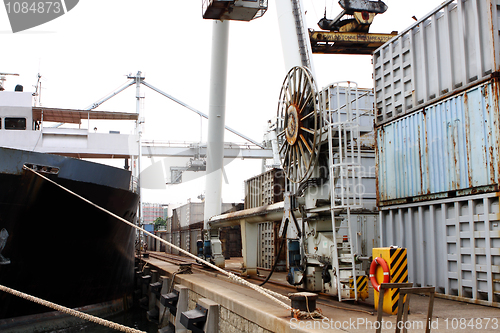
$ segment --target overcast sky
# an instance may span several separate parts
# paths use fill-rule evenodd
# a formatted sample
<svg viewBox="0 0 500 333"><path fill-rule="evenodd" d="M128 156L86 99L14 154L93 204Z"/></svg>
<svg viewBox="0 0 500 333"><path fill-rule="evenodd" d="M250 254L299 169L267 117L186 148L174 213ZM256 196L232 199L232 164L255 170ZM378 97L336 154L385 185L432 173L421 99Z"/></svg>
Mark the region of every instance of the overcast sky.
<svg viewBox="0 0 500 333"><path fill-rule="evenodd" d="M11 91L18 82L23 85L26 91L33 90L39 72L43 75L42 106L83 109L127 82L126 74L142 71L149 83L194 107L208 114L208 92L212 23L201 18L201 0L80 0L77 6L66 14L50 22L23 32L12 34L5 9L0 9L0 37L1 41L0 72L19 73L20 77L7 79L6 89ZM268 119L275 117L280 88L287 70L284 65L274 0L269 0L269 9L263 17L251 22L231 22L230 28L226 124L257 141L262 141ZM159 141L199 141L202 134L205 142L207 121L154 92L143 86L145 121L144 139ZM357 82L363 88L372 88L372 73L371 56L313 55L319 88L332 82L349 80ZM389 11L376 17L370 31L381 33L404 30L415 22L411 16L421 17L440 5L440 1L385 0ZM240 202L243 198L243 181L261 172L261 161L235 160L225 166L228 182L223 188L223 202ZM166 189L144 191L143 201L168 203L173 201L183 203L189 198L196 199L204 190L204 179L196 179ZM336 1L304 0L308 27L319 30L316 24L327 7L327 16L333 18L342 10ZM113 111L135 111L135 88L130 89L102 105L99 109ZM240 138L226 131L225 142L243 142ZM151 159L143 159L144 168L151 164ZM200 135L200 122L204 126Z"/></svg>

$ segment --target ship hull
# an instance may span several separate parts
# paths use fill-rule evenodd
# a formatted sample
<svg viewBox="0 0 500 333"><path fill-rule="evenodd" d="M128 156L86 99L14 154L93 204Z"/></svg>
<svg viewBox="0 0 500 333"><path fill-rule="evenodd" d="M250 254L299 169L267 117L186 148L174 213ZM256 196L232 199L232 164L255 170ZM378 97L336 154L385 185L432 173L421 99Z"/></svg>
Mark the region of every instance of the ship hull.
<svg viewBox="0 0 500 333"><path fill-rule="evenodd" d="M138 195L128 190L130 175L128 171L70 158L10 149L0 148L0 229L6 229L9 235L1 254L10 260L9 264L0 265L0 284L61 305L72 308L124 299L132 293L133 280L135 229L33 173L22 169L23 164L45 165L59 169L58 175L47 175L55 182L123 218L133 222L138 203ZM42 313L53 310L5 293L0 293L0 319L12 318Z"/></svg>

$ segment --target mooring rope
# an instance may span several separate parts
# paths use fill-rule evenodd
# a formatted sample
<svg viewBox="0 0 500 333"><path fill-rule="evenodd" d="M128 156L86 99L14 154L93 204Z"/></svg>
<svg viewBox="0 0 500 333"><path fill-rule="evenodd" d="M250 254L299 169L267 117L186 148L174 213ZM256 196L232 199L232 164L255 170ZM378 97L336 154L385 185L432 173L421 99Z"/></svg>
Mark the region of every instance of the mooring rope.
<svg viewBox="0 0 500 333"><path fill-rule="evenodd" d="M128 333L146 333L146 332L135 329L112 322L98 317L59 305L19 291L0 285L0 290L36 303L53 309L88 321L96 323L116 330Z"/></svg>
<svg viewBox="0 0 500 333"><path fill-rule="evenodd" d="M294 309L289 305L278 299L277 297L285 297L269 290L248 282L234 274L223 269L207 261L202 259L179 247L145 230L121 217L111 212L74 192L26 166L23 166L23 168L32 172L42 178L59 187L65 191L77 197L100 210L110 215L132 227L138 230L180 252L197 260L201 261L206 265L226 275L231 279L236 281L254 290L277 303L286 309L294 313L298 313L299 309Z"/></svg>

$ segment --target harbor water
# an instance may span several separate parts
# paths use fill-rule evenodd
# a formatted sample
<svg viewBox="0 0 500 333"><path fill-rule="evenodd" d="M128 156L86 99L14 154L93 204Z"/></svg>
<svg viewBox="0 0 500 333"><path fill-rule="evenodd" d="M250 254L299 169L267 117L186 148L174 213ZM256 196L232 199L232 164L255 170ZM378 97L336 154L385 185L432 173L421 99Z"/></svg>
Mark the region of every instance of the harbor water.
<svg viewBox="0 0 500 333"><path fill-rule="evenodd" d="M119 324L142 331L149 333L156 333L158 330L158 325L147 320L146 311L138 307L135 307L127 311L104 318L105 319L113 322ZM120 331L93 323L85 323L80 325L62 329L43 332L46 333L115 333Z"/></svg>

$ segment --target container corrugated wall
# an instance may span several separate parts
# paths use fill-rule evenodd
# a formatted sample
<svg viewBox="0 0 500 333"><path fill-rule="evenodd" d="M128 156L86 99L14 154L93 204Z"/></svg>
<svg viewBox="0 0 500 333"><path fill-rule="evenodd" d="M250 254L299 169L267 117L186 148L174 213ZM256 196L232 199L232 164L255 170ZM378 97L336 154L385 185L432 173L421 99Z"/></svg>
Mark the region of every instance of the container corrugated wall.
<svg viewBox="0 0 500 333"><path fill-rule="evenodd" d="M173 221L172 230L179 230L190 226L196 223L203 222L204 214L204 202L189 202L186 204L178 207L173 210ZM236 205L232 203L223 203L221 207L221 212L223 213L233 208Z"/></svg>
<svg viewBox="0 0 500 333"><path fill-rule="evenodd" d="M498 0L448 0L413 25L375 51L373 56L376 109L376 124L381 125L403 115L408 114L432 102L489 78L491 74L500 70L499 19Z"/></svg>
<svg viewBox="0 0 500 333"><path fill-rule="evenodd" d="M498 183L500 170L499 151L499 113L498 106L499 86L497 81L492 80L406 116L376 129L378 180L377 185L379 205L394 203L399 200L418 200L422 196L421 200L425 200L453 195L466 195L485 187L483 191L495 190Z"/></svg>
<svg viewBox="0 0 500 333"><path fill-rule="evenodd" d="M484 193L478 195L423 202L382 208L380 213L382 246L400 246L408 249L408 266L409 280L419 286L435 286L437 292L447 295L449 298L492 306L500 307L500 214L498 193Z"/></svg>
<svg viewBox="0 0 500 333"><path fill-rule="evenodd" d="M354 107L356 107L359 113L359 124L361 133L367 133L373 131L373 113L374 95L372 89L361 88L357 88L353 85L347 97L347 87L337 84L330 84L322 89L320 93L323 98L324 104L323 106L324 110L334 110L341 109L335 114L341 119L333 119L334 122L341 121L346 121L347 115L346 101Z"/></svg>
<svg viewBox="0 0 500 333"><path fill-rule="evenodd" d="M283 170L274 168L270 170L245 181L245 194L244 207L245 209L254 208L275 203L278 202L283 201L284 183L285 176L284 175Z"/></svg>

